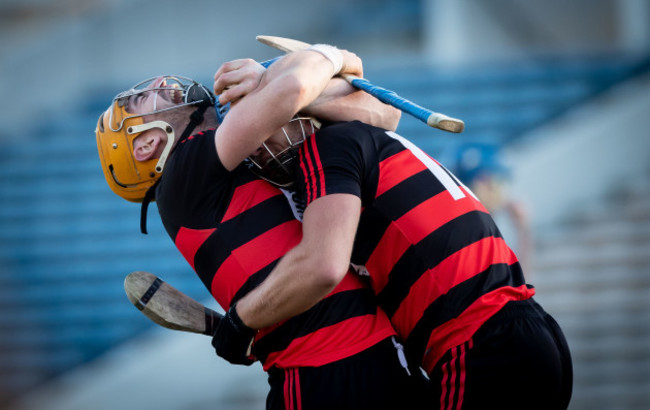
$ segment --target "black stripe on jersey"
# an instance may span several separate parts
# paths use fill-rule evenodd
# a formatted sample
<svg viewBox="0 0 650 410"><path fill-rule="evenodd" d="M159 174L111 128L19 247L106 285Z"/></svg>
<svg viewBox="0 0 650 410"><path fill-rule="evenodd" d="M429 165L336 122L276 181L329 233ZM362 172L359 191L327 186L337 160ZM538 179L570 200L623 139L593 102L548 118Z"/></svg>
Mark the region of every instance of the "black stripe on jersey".
<svg viewBox="0 0 650 410"><path fill-rule="evenodd" d="M378 154L380 162L385 160L407 149L400 141L389 136L382 130L380 134L376 135L376 145L378 146L379 150Z"/></svg>
<svg viewBox="0 0 650 410"><path fill-rule="evenodd" d="M352 260L356 263L364 265L380 241L384 233L389 226L392 220L396 220L424 201L444 191L444 187L434 175L428 170L424 170L403 181L377 197L375 203L364 210L361 216Z"/></svg>
<svg viewBox="0 0 650 410"><path fill-rule="evenodd" d="M294 339L304 336L326 327L331 326L351 318L377 313L377 306L374 294L369 288L338 292L322 300L309 310L288 320L279 328L257 341L255 345L255 355L263 361L272 352L285 350Z"/></svg>
<svg viewBox="0 0 650 410"><path fill-rule="evenodd" d="M280 257L272 262L249 277L246 281L235 294L232 299L231 303L236 303L237 301L262 283L270 273L276 265L280 259Z"/></svg>
<svg viewBox="0 0 650 410"><path fill-rule="evenodd" d="M227 221L221 223L218 228L227 239L232 248L236 249L272 229L282 224L295 219L285 196L278 193L232 218ZM245 220L245 225L240 221Z"/></svg>
<svg viewBox="0 0 650 410"><path fill-rule="evenodd" d="M352 257L352 262L364 265L371 255L383 236L386 230L390 225L392 221L383 214L375 207L370 207L363 210L359 223L355 239Z"/></svg>
<svg viewBox="0 0 650 410"><path fill-rule="evenodd" d="M473 303L483 295L502 287L510 286L517 287L525 284L524 277L518 262L512 265L502 264L494 264L486 270L451 289L447 294L441 296L428 307L408 337L405 344L406 351L413 355L419 361L424 353L429 337L435 328L458 316Z"/></svg>
<svg viewBox="0 0 650 410"><path fill-rule="evenodd" d="M403 300L407 296L412 285L429 269L433 268L450 255L484 238L491 237L502 237L490 215L480 211L473 211L460 216L445 224L411 247L406 251L391 270L387 284L378 295L378 301L380 305L391 318Z"/></svg>
<svg viewBox="0 0 650 410"><path fill-rule="evenodd" d="M285 197L281 195L275 195L219 225L216 230L201 246L195 256L195 270L205 285L210 289L213 277L218 269L229 256L232 251L277 226L295 219ZM245 225L240 221L245 220ZM260 252L265 251L260 248Z"/></svg>
<svg viewBox="0 0 650 410"><path fill-rule="evenodd" d="M383 211L392 219L396 220L418 205L444 191L445 188L430 170L426 169L409 177L376 198L374 206Z"/></svg>

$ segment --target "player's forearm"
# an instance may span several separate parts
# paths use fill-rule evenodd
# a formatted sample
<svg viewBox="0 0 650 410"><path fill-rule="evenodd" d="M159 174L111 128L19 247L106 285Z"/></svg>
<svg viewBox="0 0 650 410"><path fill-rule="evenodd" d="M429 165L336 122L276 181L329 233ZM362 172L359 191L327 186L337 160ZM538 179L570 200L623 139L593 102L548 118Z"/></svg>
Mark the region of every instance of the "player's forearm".
<svg viewBox="0 0 650 410"><path fill-rule="evenodd" d="M346 194L333 194L317 199L306 208L303 221L303 236L301 242L284 256L265 280L255 289L237 303L237 311L245 324L254 328L266 327L305 311L329 294L341 281L348 271L355 234L360 214L361 202L357 196Z"/></svg>
<svg viewBox="0 0 650 410"><path fill-rule="evenodd" d="M267 278L260 285L238 301L236 307L238 315L246 325L254 329L260 329L270 326L308 310L335 288L338 282L326 276L321 276L307 267L310 263L308 256L301 252L300 245L286 254Z"/></svg>
<svg viewBox="0 0 650 410"><path fill-rule="evenodd" d="M319 53L311 51L299 51L288 55L271 66L262 77L259 86L235 103L215 134L215 143L220 160L226 169L232 170L260 146L262 142L292 119L294 115L317 98L335 73L333 65ZM222 67L215 76L215 91L227 88L236 77Z"/></svg>
<svg viewBox="0 0 650 410"><path fill-rule="evenodd" d="M286 80L290 85L299 84L300 93L295 95L290 101L295 104L297 109L291 114L293 115L311 105L319 98L323 101L342 98L352 93L351 88L329 87L332 83L332 77L339 74L362 75L363 71L361 59L353 53L346 50L340 50L331 46L317 45L315 50L310 49L298 51L289 54L269 67L261 83L262 89L273 84L279 93ZM364 105L376 104L370 99L363 99L363 97L354 97L357 103L361 98Z"/></svg>
<svg viewBox="0 0 650 410"><path fill-rule="evenodd" d="M275 91L279 92L288 85L294 90L290 102L295 105L294 112L290 114L292 116L300 110L312 103L324 90L335 73L330 63L321 55L315 52L303 51L299 51L288 55L277 63L271 66L266 73L268 84L267 86L274 86Z"/></svg>
<svg viewBox="0 0 650 410"><path fill-rule="evenodd" d="M325 89L317 99L301 111L305 114L326 121L349 121L358 120L368 124L389 130L396 130L401 116L401 111L384 103L363 91L358 90L341 78L335 78L330 81Z"/></svg>

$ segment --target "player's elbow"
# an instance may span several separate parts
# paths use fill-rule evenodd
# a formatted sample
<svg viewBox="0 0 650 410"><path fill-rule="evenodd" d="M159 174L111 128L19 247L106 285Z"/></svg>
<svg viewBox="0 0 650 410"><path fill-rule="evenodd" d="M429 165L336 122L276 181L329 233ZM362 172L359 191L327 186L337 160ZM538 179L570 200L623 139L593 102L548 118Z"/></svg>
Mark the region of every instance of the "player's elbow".
<svg viewBox="0 0 650 410"><path fill-rule="evenodd" d="M324 290L328 293L338 285L344 277L348 270L348 264L344 265L340 263L336 263L335 261L318 261L313 264L314 275L316 279L317 286Z"/></svg>
<svg viewBox="0 0 650 410"><path fill-rule="evenodd" d="M304 241L291 251L283 261L292 266L292 270L297 280L301 280L305 285L305 291L323 296L327 294L339 284L349 269L349 258L345 260L337 255L332 256L332 253L317 246L307 245Z"/></svg>

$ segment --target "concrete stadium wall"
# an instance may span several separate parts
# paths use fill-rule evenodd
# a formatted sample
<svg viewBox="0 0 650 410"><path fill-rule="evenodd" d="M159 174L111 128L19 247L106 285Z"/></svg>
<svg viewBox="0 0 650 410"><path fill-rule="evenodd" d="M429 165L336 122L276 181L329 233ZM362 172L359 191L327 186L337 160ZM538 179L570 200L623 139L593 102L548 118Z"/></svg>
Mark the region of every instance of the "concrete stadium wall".
<svg viewBox="0 0 650 410"><path fill-rule="evenodd" d="M424 2L423 19L424 54L433 61L448 64L509 58L521 58L542 53L596 53L623 51L634 53L645 52L650 48L650 3L640 0L586 0L577 1L549 0L541 2L524 2L516 0L495 0L487 2L478 2L470 0L428 0Z"/></svg>
<svg viewBox="0 0 650 410"><path fill-rule="evenodd" d="M520 143L509 150L506 155L507 161L512 167L513 177L512 194L529 202L534 225L541 227L564 219L580 212L583 206L590 206L605 195L611 193L622 180L640 174L648 175L650 168L650 140L645 122L650 114L650 75L623 84L585 106L579 107L564 117L522 138Z"/></svg>

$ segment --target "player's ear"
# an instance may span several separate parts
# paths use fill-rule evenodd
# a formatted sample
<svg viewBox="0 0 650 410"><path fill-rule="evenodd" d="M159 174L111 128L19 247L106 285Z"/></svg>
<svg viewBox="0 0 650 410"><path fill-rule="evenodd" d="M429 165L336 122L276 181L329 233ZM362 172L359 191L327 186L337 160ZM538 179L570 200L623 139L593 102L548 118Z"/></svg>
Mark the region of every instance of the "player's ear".
<svg viewBox="0 0 650 410"><path fill-rule="evenodd" d="M159 147L161 143L161 138L157 133L151 132L145 132L133 141L134 146L133 155L136 160L141 162L146 161L152 159L157 152Z"/></svg>

